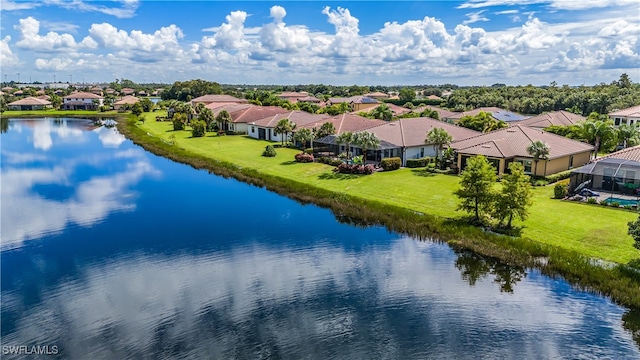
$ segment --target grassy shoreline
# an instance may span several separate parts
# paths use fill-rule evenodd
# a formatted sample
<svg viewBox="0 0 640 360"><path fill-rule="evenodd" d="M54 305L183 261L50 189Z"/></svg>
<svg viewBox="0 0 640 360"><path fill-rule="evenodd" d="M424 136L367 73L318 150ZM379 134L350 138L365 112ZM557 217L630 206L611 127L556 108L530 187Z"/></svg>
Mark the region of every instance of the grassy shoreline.
<svg viewBox="0 0 640 360"><path fill-rule="evenodd" d="M485 232L481 229L470 225L459 218L449 218L425 212L421 212L381 201L329 190L304 182L270 174L262 169L257 169L210 157L169 143L161 137L137 125L135 119L129 118L118 121L118 128L126 137L154 154L226 177L231 177L250 184L261 187L304 203L312 203L332 210L339 220L360 225L380 224L386 226L389 230L410 235L420 239L428 239L447 243L456 250L471 250L483 256L498 259L509 264L539 269L543 274L553 277L562 277L577 288L607 296L617 303L640 310L640 273L624 264L601 266L594 262L593 257L584 255L578 252L524 238L517 238Z"/></svg>

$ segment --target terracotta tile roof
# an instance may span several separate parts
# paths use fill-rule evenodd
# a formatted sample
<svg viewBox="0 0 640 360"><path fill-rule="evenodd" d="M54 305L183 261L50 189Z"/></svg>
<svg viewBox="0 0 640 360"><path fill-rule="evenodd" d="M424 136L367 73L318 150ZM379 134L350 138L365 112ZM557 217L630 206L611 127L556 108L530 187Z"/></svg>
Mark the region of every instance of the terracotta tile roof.
<svg viewBox="0 0 640 360"><path fill-rule="evenodd" d="M365 97L378 98L389 98L390 96L391 95L381 92L378 91L378 92L369 93L364 95Z"/></svg>
<svg viewBox="0 0 640 360"><path fill-rule="evenodd" d="M119 100L113 103L113 105L117 105L134 104L138 102L139 100L138 98L130 95L126 95L128 96L125 96Z"/></svg>
<svg viewBox="0 0 640 360"><path fill-rule="evenodd" d="M615 116L636 117L640 117L640 105L635 106L609 113L609 116Z"/></svg>
<svg viewBox="0 0 640 360"><path fill-rule="evenodd" d="M351 97L345 97L347 98L342 97L330 98L331 99L327 100L333 104L336 104L344 102L349 103L357 103L355 104L364 103L368 104L375 103L380 103L378 100L364 96L353 96Z"/></svg>
<svg viewBox="0 0 640 360"><path fill-rule="evenodd" d="M432 95L434 94L427 96L426 98L430 100L443 100L442 98L436 95Z"/></svg>
<svg viewBox="0 0 640 360"><path fill-rule="evenodd" d="M413 109L406 108L390 103L387 104L394 116L396 116L407 113L411 112ZM353 111L352 114L357 114L361 112L367 113L371 113L375 108L376 110L377 106L373 106L375 107L372 107L357 111Z"/></svg>
<svg viewBox="0 0 640 360"><path fill-rule="evenodd" d="M191 100L192 103L196 103L200 102L207 103L217 102L236 103L247 103L248 101L244 99L240 99L229 95L204 95Z"/></svg>
<svg viewBox="0 0 640 360"><path fill-rule="evenodd" d="M630 160L640 162L640 145L632 147L626 148L616 152L603 156L593 160L595 162L605 159L612 158L617 159Z"/></svg>
<svg viewBox="0 0 640 360"><path fill-rule="evenodd" d="M594 150L593 146L577 141L540 130L524 126L516 125L510 127L483 134L464 140L456 141L451 144L451 148L456 149L459 153L497 157L509 158L514 157L524 157L531 158L526 149L532 142L541 141L547 144L550 150L549 158L551 159Z"/></svg>
<svg viewBox="0 0 640 360"><path fill-rule="evenodd" d="M235 111L229 111L233 123L249 123L272 116L279 114L289 113L291 111L277 106L260 106L252 105ZM251 105L249 104L242 104L245 105Z"/></svg>
<svg viewBox="0 0 640 360"><path fill-rule="evenodd" d="M542 114L523 120L510 122L510 125L523 125L534 128L545 128L553 125L562 126L567 126L572 125L578 122L586 120L583 116L562 110Z"/></svg>
<svg viewBox="0 0 640 360"><path fill-rule="evenodd" d="M454 141L466 139L481 134L475 131L441 121L425 117L420 118L406 118L384 124L368 130L366 130L377 135L379 139L398 146L399 147L408 147L424 145L427 134L432 128L441 128L447 131L452 137Z"/></svg>
<svg viewBox="0 0 640 360"><path fill-rule="evenodd" d="M27 97L7 104L8 106L33 105L39 105L46 106L51 105L51 102L47 100L33 97Z"/></svg>
<svg viewBox="0 0 640 360"><path fill-rule="evenodd" d="M286 113L276 114L271 116L256 120L249 124L265 127L275 127L278 122L283 119L288 119L293 122L298 126L296 127L301 127L307 124L315 122L328 116L324 114L313 114L298 110L290 111Z"/></svg>
<svg viewBox="0 0 640 360"><path fill-rule="evenodd" d="M282 93L278 95L278 97L283 98L300 98L308 96L308 93L306 92L282 92Z"/></svg>
<svg viewBox="0 0 640 360"><path fill-rule="evenodd" d="M68 99L74 99L78 98L83 99L102 99L103 97L92 93L86 92L77 92L69 95L63 97L63 98Z"/></svg>
<svg viewBox="0 0 640 360"><path fill-rule="evenodd" d="M355 132L367 130L387 123L386 121L366 118L361 116L349 113L346 113L330 117L326 117L317 121L301 126L308 128L320 127L324 123L329 122L333 124L336 131L336 136L346 132Z"/></svg>

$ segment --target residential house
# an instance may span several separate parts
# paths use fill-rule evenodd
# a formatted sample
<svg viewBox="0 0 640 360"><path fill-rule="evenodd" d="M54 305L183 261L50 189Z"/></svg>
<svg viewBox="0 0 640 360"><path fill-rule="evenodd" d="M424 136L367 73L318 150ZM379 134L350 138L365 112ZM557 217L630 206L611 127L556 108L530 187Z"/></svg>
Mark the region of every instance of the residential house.
<svg viewBox="0 0 640 360"><path fill-rule="evenodd" d="M260 119L248 123L248 135L253 138L274 141L280 141L284 140L284 134L275 134L274 129L279 121L283 119L288 119L299 127L312 123L327 117L329 116L325 114L313 114L297 110L290 111L273 115Z"/></svg>
<svg viewBox="0 0 640 360"><path fill-rule="evenodd" d="M118 100L113 103L113 109L116 110L121 110L126 107L131 106L140 101L137 97L131 95L127 95Z"/></svg>
<svg viewBox="0 0 640 360"><path fill-rule="evenodd" d="M640 123L640 104L635 106L620 110L609 113L609 117L614 121L614 125L617 126L624 124L628 124L631 125L635 124Z"/></svg>
<svg viewBox="0 0 640 360"><path fill-rule="evenodd" d="M381 92L377 91L379 92L374 92L366 94L363 96L374 99L379 100L389 99L390 97L390 95L386 93Z"/></svg>
<svg viewBox="0 0 640 360"><path fill-rule="evenodd" d="M88 92L98 95L102 96L103 95L102 88L98 87L92 87L88 89Z"/></svg>
<svg viewBox="0 0 640 360"><path fill-rule="evenodd" d="M468 158L478 155L484 155L496 168L499 175L508 171L508 165L515 161L523 163L526 174L541 176L546 176L586 164L591 160L595 148L591 145L540 130L519 125L509 127L483 134L463 140L453 142L450 147L456 150L458 157L457 163L459 169L464 170ZM545 160L539 160L536 167L533 156L528 153L527 149L534 141L541 141L549 147L549 158Z"/></svg>
<svg viewBox="0 0 640 360"><path fill-rule="evenodd" d="M522 120L510 122L509 125L521 125L539 129L543 129L552 126L569 126L585 120L586 117L566 111L562 110L560 111L548 112Z"/></svg>
<svg viewBox="0 0 640 360"><path fill-rule="evenodd" d="M32 97L27 97L7 104L9 110L41 110L51 108L52 104L50 101L43 99Z"/></svg>
<svg viewBox="0 0 640 360"><path fill-rule="evenodd" d="M133 95L135 94L135 90L131 88L122 88L121 91L120 91L123 96L129 95Z"/></svg>
<svg viewBox="0 0 640 360"><path fill-rule="evenodd" d="M570 192L573 192L580 186L591 189L607 191L627 195L638 196L640 187L640 145L621 150L593 160L591 163L576 169L572 172L569 187Z"/></svg>
<svg viewBox="0 0 640 360"><path fill-rule="evenodd" d="M387 124L387 122L382 120L366 118L352 113L346 113L330 117L321 119L315 122L300 126L299 128L319 129L325 123L332 123L336 131L335 135L330 135L322 138L314 139L313 143L314 153L321 155L337 155L347 150L345 144L336 144L336 135L340 135L346 132L356 133L362 131L366 131L380 125ZM359 149L351 145L349 152L357 154Z"/></svg>
<svg viewBox="0 0 640 360"><path fill-rule="evenodd" d="M390 103L385 104L388 106L392 113L394 117L397 116L401 115L406 114L413 111L413 109L407 108ZM353 113L361 113L359 112L370 113L372 112L379 106L383 104L378 104L377 106L368 108L363 111L356 111Z"/></svg>
<svg viewBox="0 0 640 360"><path fill-rule="evenodd" d="M448 121L447 119L451 118L457 114L457 113L435 106L429 105L428 105L426 106L420 106L413 109L413 112L417 113L421 113L426 110L436 111L438 114L438 119L444 121L450 122L453 123L453 121Z"/></svg>
<svg viewBox="0 0 640 360"><path fill-rule="evenodd" d="M391 122L367 130L377 136L381 143L391 144L395 147L386 146L386 149L380 152L376 159L378 162L381 158L396 156L402 158L402 166L406 166L406 160L427 157L435 157L439 149L433 144L426 143L427 134L434 128L440 128L446 130L452 137L453 141L457 141L473 137L479 135L479 132L441 121L426 117L418 118L406 118Z"/></svg>
<svg viewBox="0 0 640 360"><path fill-rule="evenodd" d="M198 97L191 100L192 107L196 107L200 103L207 105L214 103L248 103L247 99L241 99L228 95L205 95Z"/></svg>
<svg viewBox="0 0 640 360"><path fill-rule="evenodd" d="M96 110L103 105L104 101L103 97L92 93L84 92L78 92L63 97L63 101L62 108L66 110Z"/></svg>
<svg viewBox="0 0 640 360"><path fill-rule="evenodd" d="M223 125L225 131L231 131L235 133L241 133L248 134L249 130L248 124L259 120L279 114L289 113L291 111L280 107L274 106L259 106L251 104L240 104L234 103L230 104L226 104L212 109L215 117L223 110L226 110L229 114L231 118L231 122ZM215 103L208 105L208 107L215 104Z"/></svg>
<svg viewBox="0 0 640 360"><path fill-rule="evenodd" d="M512 121L517 121L527 119L528 117L523 115L512 112L496 107L482 107L470 111L460 112L453 113L453 114L441 119L450 122L457 123L462 117L469 116L475 116L482 112L489 113L494 119L504 121L508 123Z"/></svg>
<svg viewBox="0 0 640 360"><path fill-rule="evenodd" d="M378 100L364 96L351 96L353 97L341 98L332 98L328 99L327 104L328 106L336 104L345 103L349 104L351 111L361 111L369 108L378 106L380 103Z"/></svg>

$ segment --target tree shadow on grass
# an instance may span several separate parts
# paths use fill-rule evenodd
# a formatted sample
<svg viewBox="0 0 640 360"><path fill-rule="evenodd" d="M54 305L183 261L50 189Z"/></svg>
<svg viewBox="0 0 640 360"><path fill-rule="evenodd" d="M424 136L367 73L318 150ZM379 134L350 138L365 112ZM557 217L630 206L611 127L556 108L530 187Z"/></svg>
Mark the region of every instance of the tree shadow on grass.
<svg viewBox="0 0 640 360"><path fill-rule="evenodd" d="M291 161L286 161L279 164L281 165L293 165L299 163L294 160L289 160Z"/></svg>
<svg viewBox="0 0 640 360"><path fill-rule="evenodd" d="M344 174L335 172L331 171L333 172L328 172L321 174L318 178L322 180L347 180L354 179L359 177L359 175L355 174Z"/></svg>
<svg viewBox="0 0 640 360"><path fill-rule="evenodd" d="M417 176L426 177L431 177L435 176L435 174L430 172L427 172L426 169L412 169L411 171L413 175Z"/></svg>

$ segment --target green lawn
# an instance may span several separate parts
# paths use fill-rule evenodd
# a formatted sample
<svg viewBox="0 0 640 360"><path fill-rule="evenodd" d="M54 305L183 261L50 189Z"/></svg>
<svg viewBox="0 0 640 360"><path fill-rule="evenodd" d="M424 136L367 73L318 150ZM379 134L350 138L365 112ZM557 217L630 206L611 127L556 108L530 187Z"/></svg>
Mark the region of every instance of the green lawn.
<svg viewBox="0 0 640 360"><path fill-rule="evenodd" d="M292 179L333 191L341 192L443 217L458 218L465 215L455 210L459 200L452 194L458 187L459 177L449 175L431 174L415 169L401 169L397 171L377 173L371 176L355 176L334 174L331 166L317 163L295 163L293 159L298 150L279 148L275 158L262 157L261 153L269 142L236 135L220 136L208 133L206 137L192 139L190 130L173 131L171 122L155 122L156 113L147 114L147 122L137 124L150 134L168 140L171 135L175 135L176 146L215 159L227 161L243 167L253 168L264 173ZM523 223L515 223L516 226L523 226L522 236L541 242L580 252L586 255L625 264L633 259L640 258L640 252L632 247L633 240L627 233L627 222L637 218L637 214L629 211L552 199L553 186L534 188L534 200L529 219Z"/></svg>

